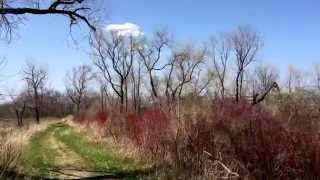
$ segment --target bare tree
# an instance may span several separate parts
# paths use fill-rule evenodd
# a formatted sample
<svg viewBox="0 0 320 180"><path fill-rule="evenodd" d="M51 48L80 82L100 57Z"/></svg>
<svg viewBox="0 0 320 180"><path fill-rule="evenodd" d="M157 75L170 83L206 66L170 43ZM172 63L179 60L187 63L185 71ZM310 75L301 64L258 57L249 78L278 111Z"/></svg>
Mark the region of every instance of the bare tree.
<svg viewBox="0 0 320 180"><path fill-rule="evenodd" d="M10 93L9 91L9 95L11 99L12 103L12 107L17 119L17 123L19 127L23 126L23 118L26 108L26 103L25 94L16 95L12 94L13 90L12 89Z"/></svg>
<svg viewBox="0 0 320 180"><path fill-rule="evenodd" d="M278 70L277 72L276 68L270 65L263 64L258 66L257 66L255 70L255 76L256 76L254 81L256 82L256 87L253 87L253 104L256 104L263 101L266 97L273 89L280 90L277 82L279 77Z"/></svg>
<svg viewBox="0 0 320 180"><path fill-rule="evenodd" d="M159 65L160 63L160 59L161 59L164 48L168 47L170 41L169 34L165 31L158 31L154 33L154 37L152 41L146 43L139 47L138 52L141 58L142 59L147 70L148 75L153 97L158 98L157 85L154 75L155 71L160 71L164 69L168 64L163 65Z"/></svg>
<svg viewBox="0 0 320 180"><path fill-rule="evenodd" d="M226 36L222 36L218 39L214 38L211 39L210 46L211 44L210 58L212 59L214 67L214 72L213 72L218 79L219 85L218 85L221 97L224 98L225 96L225 85L227 70L227 65L230 57L231 51L231 45L229 40Z"/></svg>
<svg viewBox="0 0 320 180"><path fill-rule="evenodd" d="M73 102L76 107L76 112L79 113L81 106L83 102L83 99L86 95L88 89L88 85L89 83L94 77L91 66L85 65L81 65L72 69L71 73L67 73L66 78L67 88L66 86L67 91L66 91L68 96L72 102Z"/></svg>
<svg viewBox="0 0 320 180"><path fill-rule="evenodd" d="M214 75L209 71L204 71L203 73L203 67L202 69L199 65L199 70L197 71L195 76L193 77L191 83L193 84L191 85L193 89L192 95L196 96L200 96L206 89L208 93L208 88L212 80Z"/></svg>
<svg viewBox="0 0 320 180"><path fill-rule="evenodd" d="M56 90L50 88L46 88L44 92L42 95L41 101L42 107L41 115L43 116L58 117L64 117L73 113L74 111L73 106L74 108L74 104L73 103L67 95Z"/></svg>
<svg viewBox="0 0 320 180"><path fill-rule="evenodd" d="M319 91L320 89L320 64L314 64L313 67L313 74L315 85L315 86Z"/></svg>
<svg viewBox="0 0 320 180"><path fill-rule="evenodd" d="M98 84L99 88L99 94L100 94L99 96L101 112L106 112L107 108L107 103L109 94L108 91L108 85L105 81L104 78L99 75L99 73L96 73L95 79Z"/></svg>
<svg viewBox="0 0 320 180"><path fill-rule="evenodd" d="M304 77L303 73L296 68L292 65L289 65L287 71L287 75L286 84L289 94L290 94L294 91L298 89L302 88L303 82L304 81L303 77Z"/></svg>
<svg viewBox="0 0 320 180"><path fill-rule="evenodd" d="M95 0L54 0L50 1L38 0L26 0L22 1L16 0L0 0L0 32L3 37L10 39L13 30L26 18L25 14L42 15L62 15L70 19L70 27L75 24L77 24L81 21L85 23L91 30L95 31L96 29L94 24L96 20L94 16L97 12L95 4Z"/></svg>
<svg viewBox="0 0 320 180"><path fill-rule="evenodd" d="M29 95L33 98L33 102L31 106L29 105L32 109L34 109L35 114L37 123L41 122L40 121L41 105L41 95L42 91L41 91L44 87L48 77L48 73L47 72L44 68L36 66L36 65L30 62L26 64L26 65L22 70L23 76L23 80L25 80L27 84Z"/></svg>
<svg viewBox="0 0 320 180"><path fill-rule="evenodd" d="M237 69L235 82L236 84L236 93L235 91L236 101L238 102L242 95L243 82L246 69L256 58L257 53L261 46L262 46L262 42L259 36L255 30L248 26L240 26L237 31L233 32L231 35L231 41L236 58L236 65Z"/></svg>
<svg viewBox="0 0 320 180"><path fill-rule="evenodd" d="M131 74L132 90L133 103L135 111L141 112L141 100L142 102L141 94L141 90L142 72L142 61L138 59L132 68Z"/></svg>
<svg viewBox="0 0 320 180"><path fill-rule="evenodd" d="M166 83L166 87L165 91L168 103L174 102L177 98L181 98L184 88L187 84L191 82L194 77L193 77L196 70L203 61L206 53L204 49L194 49L194 48L190 46L186 46L180 50L176 50L174 51L170 60L170 65L169 72L166 76L165 79Z"/></svg>
<svg viewBox="0 0 320 180"><path fill-rule="evenodd" d="M136 52L136 47L135 38L132 36L121 36L116 32L107 32L109 33L99 32L101 33L96 33L96 35L92 42L92 46L94 50L94 63L98 68L102 74L104 78L110 85L113 90L117 95L120 99L120 111L123 112L125 104L127 101L126 97L127 95L127 90L126 86L129 74L130 74ZM127 103L126 106L127 109Z"/></svg>
<svg viewBox="0 0 320 180"><path fill-rule="evenodd" d="M288 89L289 94L293 93L292 92L293 87L291 86L293 86L294 76L294 70L292 66L288 66L287 73L288 73L287 76L286 84Z"/></svg>
<svg viewBox="0 0 320 180"><path fill-rule="evenodd" d="M260 64L262 65L257 66L255 70L256 78L258 85L258 90L260 91L264 91L268 89L273 83L278 81L279 78L279 74L277 70L274 66L264 64Z"/></svg>

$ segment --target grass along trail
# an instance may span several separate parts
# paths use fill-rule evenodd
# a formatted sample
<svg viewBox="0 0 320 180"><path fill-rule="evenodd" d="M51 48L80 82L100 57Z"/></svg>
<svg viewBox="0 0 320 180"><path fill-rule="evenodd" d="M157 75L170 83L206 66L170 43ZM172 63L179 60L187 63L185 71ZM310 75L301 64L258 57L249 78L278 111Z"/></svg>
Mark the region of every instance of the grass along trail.
<svg viewBox="0 0 320 180"><path fill-rule="evenodd" d="M22 153L18 166L19 173L26 174L32 176L51 178L61 178L66 179L92 177L96 177L133 179L147 172L142 163L137 162L131 159L120 157L111 151L108 151L98 145L91 142L89 140L86 136L75 131L70 126L65 123L60 122L55 124L50 125L47 129L36 133L32 136L29 143L25 147Z"/></svg>

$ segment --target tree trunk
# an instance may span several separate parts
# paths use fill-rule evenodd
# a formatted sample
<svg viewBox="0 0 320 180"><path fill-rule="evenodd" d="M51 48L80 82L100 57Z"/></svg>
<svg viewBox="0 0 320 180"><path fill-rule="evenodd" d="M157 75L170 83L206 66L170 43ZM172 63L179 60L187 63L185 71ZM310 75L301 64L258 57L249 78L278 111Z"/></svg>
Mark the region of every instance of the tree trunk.
<svg viewBox="0 0 320 180"><path fill-rule="evenodd" d="M236 95L235 93L236 98L236 102L239 102L239 81L241 72L238 72L236 78Z"/></svg>
<svg viewBox="0 0 320 180"><path fill-rule="evenodd" d="M120 93L118 95L120 99L120 113L123 113L124 111L124 104L125 99L124 95L125 97L124 90L124 82L125 84L124 79L121 80L120 89Z"/></svg>
<svg viewBox="0 0 320 180"><path fill-rule="evenodd" d="M100 89L100 94L101 98L100 96L101 100L100 98L101 107L101 111L104 112L104 89L102 86Z"/></svg>
<svg viewBox="0 0 320 180"><path fill-rule="evenodd" d="M123 113L124 111L124 95L121 95L120 98L120 113Z"/></svg>
<svg viewBox="0 0 320 180"><path fill-rule="evenodd" d="M225 91L224 84L225 83L221 82L221 98L224 99L225 95Z"/></svg>
<svg viewBox="0 0 320 180"><path fill-rule="evenodd" d="M38 107L36 107L35 109L36 117L36 121L38 125L40 122L40 111Z"/></svg>
<svg viewBox="0 0 320 180"><path fill-rule="evenodd" d="M156 90L154 82L151 71L149 73L150 78L150 82L153 94L155 98L158 98L157 90Z"/></svg>
<svg viewBox="0 0 320 180"><path fill-rule="evenodd" d="M19 128L21 126L20 121L19 111L17 109L16 111L17 121Z"/></svg>
<svg viewBox="0 0 320 180"><path fill-rule="evenodd" d="M126 78L125 83L125 93L124 91L125 97L125 111L128 112L128 83Z"/></svg>
<svg viewBox="0 0 320 180"><path fill-rule="evenodd" d="M240 77L239 91L239 98L240 100L243 94L243 77L244 75L242 70Z"/></svg>
<svg viewBox="0 0 320 180"><path fill-rule="evenodd" d="M36 121L38 125L40 122L40 110L39 95L37 89L38 88L34 88L35 98L35 107L34 107L35 109Z"/></svg>
<svg viewBox="0 0 320 180"><path fill-rule="evenodd" d="M280 90L278 85L275 81L271 86L260 95L259 94L255 94L253 97L252 105L255 105L263 101L271 91L274 88L276 88L279 92Z"/></svg>
<svg viewBox="0 0 320 180"><path fill-rule="evenodd" d="M138 76L137 89L136 94L137 92L137 98L138 112L139 114L141 111L141 100L140 93L140 89L141 81L140 83L141 79L141 69L139 66L139 72Z"/></svg>
<svg viewBox="0 0 320 180"><path fill-rule="evenodd" d="M80 105L79 101L76 105L76 109L77 115L80 111Z"/></svg>

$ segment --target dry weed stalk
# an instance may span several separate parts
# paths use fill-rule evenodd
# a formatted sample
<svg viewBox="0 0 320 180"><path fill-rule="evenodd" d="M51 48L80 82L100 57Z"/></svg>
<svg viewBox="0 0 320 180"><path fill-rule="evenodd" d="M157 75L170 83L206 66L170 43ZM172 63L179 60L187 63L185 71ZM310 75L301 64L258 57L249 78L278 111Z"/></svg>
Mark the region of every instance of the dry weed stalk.
<svg viewBox="0 0 320 180"><path fill-rule="evenodd" d="M0 180L4 175L5 173L9 171L14 169L16 166L21 152L19 147L14 143L8 141L7 138L2 138L0 141ZM8 136L12 135L11 133L9 134L6 135Z"/></svg>

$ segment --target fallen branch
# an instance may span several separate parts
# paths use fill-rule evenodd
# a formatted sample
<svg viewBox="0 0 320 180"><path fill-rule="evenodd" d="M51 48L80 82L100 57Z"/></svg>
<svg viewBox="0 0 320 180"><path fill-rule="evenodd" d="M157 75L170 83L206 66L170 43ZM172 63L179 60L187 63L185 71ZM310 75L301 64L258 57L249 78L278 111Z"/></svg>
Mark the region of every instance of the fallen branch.
<svg viewBox="0 0 320 180"><path fill-rule="evenodd" d="M223 163L219 160L213 158L215 157L210 153L204 150L203 149L203 153L210 157L209 159L212 160L214 165L218 165L223 168L226 173L226 175L222 177L218 177L216 178L223 179L238 178L240 177L238 173L234 172Z"/></svg>

